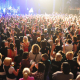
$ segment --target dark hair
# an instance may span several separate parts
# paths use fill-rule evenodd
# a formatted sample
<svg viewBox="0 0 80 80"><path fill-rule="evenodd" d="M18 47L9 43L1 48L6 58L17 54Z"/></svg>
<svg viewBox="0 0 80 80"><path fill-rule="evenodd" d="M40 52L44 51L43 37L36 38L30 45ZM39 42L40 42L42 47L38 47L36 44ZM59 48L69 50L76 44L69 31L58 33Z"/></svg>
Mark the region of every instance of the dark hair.
<svg viewBox="0 0 80 80"><path fill-rule="evenodd" d="M1 33L5 32L3 31L5 30L1 29Z"/></svg>
<svg viewBox="0 0 80 80"><path fill-rule="evenodd" d="M2 41L1 43L1 47L4 48L5 48L5 41Z"/></svg>
<svg viewBox="0 0 80 80"><path fill-rule="evenodd" d="M80 39L80 35L78 33L77 38L79 41Z"/></svg>
<svg viewBox="0 0 80 80"><path fill-rule="evenodd" d="M7 40L7 35L5 35L5 40Z"/></svg>
<svg viewBox="0 0 80 80"><path fill-rule="evenodd" d="M49 57L47 53L43 54L42 53L42 57L47 60L48 60Z"/></svg>
<svg viewBox="0 0 80 80"><path fill-rule="evenodd" d="M42 40L40 44L41 46L41 48L45 48L47 44L45 40Z"/></svg>
<svg viewBox="0 0 80 80"><path fill-rule="evenodd" d="M44 40L44 34L41 34L41 40Z"/></svg>
<svg viewBox="0 0 80 80"><path fill-rule="evenodd" d="M22 56L23 52L23 49L19 49L18 54L20 56Z"/></svg>
<svg viewBox="0 0 80 80"><path fill-rule="evenodd" d="M1 40L4 40L5 39L5 35L3 34L1 34Z"/></svg>
<svg viewBox="0 0 80 80"><path fill-rule="evenodd" d="M14 49L14 44L12 43L10 43L10 48L13 52L14 50L13 47Z"/></svg>
<svg viewBox="0 0 80 80"><path fill-rule="evenodd" d="M73 40L69 39L66 41L70 44L73 42L71 41Z"/></svg>
<svg viewBox="0 0 80 80"><path fill-rule="evenodd" d="M20 37L19 41L22 42L23 42L23 36L20 36Z"/></svg>
<svg viewBox="0 0 80 80"><path fill-rule="evenodd" d="M71 39L71 37L69 33L67 36L67 39Z"/></svg>
<svg viewBox="0 0 80 80"><path fill-rule="evenodd" d="M36 32L34 32L33 35L36 36Z"/></svg>
<svg viewBox="0 0 80 80"><path fill-rule="evenodd" d="M45 64L43 62L39 62L38 65L38 72L44 72L45 68Z"/></svg>
<svg viewBox="0 0 80 80"><path fill-rule="evenodd" d="M63 62L61 66L62 66L62 70L64 74L69 74L70 70L70 64L67 62Z"/></svg>
<svg viewBox="0 0 80 80"><path fill-rule="evenodd" d="M18 51L20 48L20 43L19 39L17 39L16 38L15 43Z"/></svg>
<svg viewBox="0 0 80 80"><path fill-rule="evenodd" d="M28 52L24 52L23 55L23 59L27 59L29 55L29 53Z"/></svg>
<svg viewBox="0 0 80 80"><path fill-rule="evenodd" d="M75 42L77 42L77 36L73 36L74 43Z"/></svg>

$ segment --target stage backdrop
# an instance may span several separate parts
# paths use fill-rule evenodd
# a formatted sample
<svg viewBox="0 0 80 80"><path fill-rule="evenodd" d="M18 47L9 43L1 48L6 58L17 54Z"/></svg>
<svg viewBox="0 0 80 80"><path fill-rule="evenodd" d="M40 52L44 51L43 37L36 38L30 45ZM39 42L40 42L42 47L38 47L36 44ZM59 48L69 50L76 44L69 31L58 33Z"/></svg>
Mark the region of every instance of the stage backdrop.
<svg viewBox="0 0 80 80"><path fill-rule="evenodd" d="M22 14L28 14L30 9L32 8L33 9L33 13L36 14L44 14L46 11L46 13L50 13L50 15L53 11L53 0L0 0L0 9L8 8L11 7L17 9L18 8L19 9L19 13Z"/></svg>

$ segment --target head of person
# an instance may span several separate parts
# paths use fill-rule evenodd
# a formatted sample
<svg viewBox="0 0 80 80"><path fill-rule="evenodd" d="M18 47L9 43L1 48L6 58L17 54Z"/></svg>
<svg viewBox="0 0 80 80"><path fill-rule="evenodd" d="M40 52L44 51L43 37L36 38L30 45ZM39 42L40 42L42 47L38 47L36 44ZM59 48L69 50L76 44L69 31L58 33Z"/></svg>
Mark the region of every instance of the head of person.
<svg viewBox="0 0 80 80"><path fill-rule="evenodd" d="M23 49L19 49L18 54L20 56L22 56L23 52Z"/></svg>
<svg viewBox="0 0 80 80"><path fill-rule="evenodd" d="M35 67L37 68L38 72L44 72L45 70L45 64L42 62L40 62L36 64Z"/></svg>
<svg viewBox="0 0 80 80"><path fill-rule="evenodd" d="M40 48L38 44L34 44L33 46L32 44L32 53L35 54L39 54Z"/></svg>
<svg viewBox="0 0 80 80"><path fill-rule="evenodd" d="M28 52L24 52L23 55L23 59L28 59L29 57L29 53Z"/></svg>
<svg viewBox="0 0 80 80"><path fill-rule="evenodd" d="M77 58L77 62L79 66L80 64L80 49L77 54L78 55Z"/></svg>
<svg viewBox="0 0 80 80"><path fill-rule="evenodd" d="M40 44L41 48L45 48L47 44L45 40L42 40Z"/></svg>
<svg viewBox="0 0 80 80"><path fill-rule="evenodd" d="M41 40L44 40L44 34L41 34Z"/></svg>
<svg viewBox="0 0 80 80"><path fill-rule="evenodd" d="M13 52L14 50L14 44L12 43L10 43L10 48Z"/></svg>
<svg viewBox="0 0 80 80"><path fill-rule="evenodd" d="M66 57L68 60L72 60L74 55L73 56L73 51L69 51L66 53Z"/></svg>
<svg viewBox="0 0 80 80"><path fill-rule="evenodd" d="M76 42L77 42L77 36L73 36L73 41Z"/></svg>
<svg viewBox="0 0 80 80"><path fill-rule="evenodd" d="M67 39L71 39L70 34L68 34L67 37Z"/></svg>
<svg viewBox="0 0 80 80"><path fill-rule="evenodd" d="M2 59L2 54L0 52L0 59Z"/></svg>
<svg viewBox="0 0 80 80"><path fill-rule="evenodd" d="M12 61L12 58L8 57L5 57L4 62L3 62L5 66L10 66Z"/></svg>
<svg viewBox="0 0 80 80"><path fill-rule="evenodd" d="M56 61L61 61L62 59L62 55L60 53L56 53L55 60Z"/></svg>
<svg viewBox="0 0 80 80"><path fill-rule="evenodd" d="M39 36L37 39L37 42L40 42L41 40L41 38Z"/></svg>
<svg viewBox="0 0 80 80"><path fill-rule="evenodd" d="M19 41L22 42L23 42L23 36L20 36Z"/></svg>
<svg viewBox="0 0 80 80"><path fill-rule="evenodd" d="M63 62L61 66L61 70L62 70L64 74L69 74L70 70L70 64L67 62Z"/></svg>
<svg viewBox="0 0 80 80"><path fill-rule="evenodd" d="M77 40L80 40L80 35L78 33L77 38Z"/></svg>
<svg viewBox="0 0 80 80"><path fill-rule="evenodd" d="M2 41L1 43L1 47L4 48L5 48L5 41Z"/></svg>
<svg viewBox="0 0 80 80"><path fill-rule="evenodd" d="M1 40L4 40L5 39L5 35L3 34L1 34Z"/></svg>
<svg viewBox="0 0 80 80"><path fill-rule="evenodd" d="M26 79L27 79L29 74L30 74L30 69L28 68L24 68L23 71L23 78Z"/></svg>
<svg viewBox="0 0 80 80"><path fill-rule="evenodd" d="M42 61L47 61L49 58L48 54L46 53L44 54L42 54Z"/></svg>
<svg viewBox="0 0 80 80"><path fill-rule="evenodd" d="M47 32L47 29L44 29L44 34L48 33Z"/></svg>
<svg viewBox="0 0 80 80"><path fill-rule="evenodd" d="M70 40L69 38L67 41L68 44L71 44L72 42L71 38Z"/></svg>
<svg viewBox="0 0 80 80"><path fill-rule="evenodd" d="M58 53L60 53L62 56L65 55L62 50L59 50Z"/></svg>
<svg viewBox="0 0 80 80"><path fill-rule="evenodd" d="M23 42L26 43L28 42L28 37L26 36L23 37Z"/></svg>
<svg viewBox="0 0 80 80"><path fill-rule="evenodd" d="M56 45L60 45L60 41L57 37L55 41Z"/></svg>

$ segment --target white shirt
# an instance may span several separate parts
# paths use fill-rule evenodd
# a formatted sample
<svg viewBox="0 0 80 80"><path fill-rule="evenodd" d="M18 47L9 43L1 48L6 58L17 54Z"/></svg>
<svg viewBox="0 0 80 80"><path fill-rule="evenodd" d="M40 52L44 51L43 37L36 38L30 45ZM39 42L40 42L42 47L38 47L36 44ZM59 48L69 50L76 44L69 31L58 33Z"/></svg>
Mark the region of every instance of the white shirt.
<svg viewBox="0 0 80 80"><path fill-rule="evenodd" d="M30 59L34 61L34 58L36 63L38 63L41 59L41 52L39 52L39 55L38 53L36 58L35 60L35 56L37 55L34 54L30 51L29 56Z"/></svg>

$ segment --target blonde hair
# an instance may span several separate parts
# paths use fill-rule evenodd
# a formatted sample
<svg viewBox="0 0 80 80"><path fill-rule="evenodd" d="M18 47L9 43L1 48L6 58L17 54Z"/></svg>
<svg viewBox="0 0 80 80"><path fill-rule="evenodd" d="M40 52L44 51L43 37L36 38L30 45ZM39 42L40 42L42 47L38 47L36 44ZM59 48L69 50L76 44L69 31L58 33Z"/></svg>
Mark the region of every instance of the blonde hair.
<svg viewBox="0 0 80 80"><path fill-rule="evenodd" d="M23 37L23 42L26 43L28 42L28 37L26 36Z"/></svg>
<svg viewBox="0 0 80 80"><path fill-rule="evenodd" d="M57 38L55 41L56 45L61 41Z"/></svg>
<svg viewBox="0 0 80 80"><path fill-rule="evenodd" d="M2 54L0 52L0 59L2 59Z"/></svg>
<svg viewBox="0 0 80 80"><path fill-rule="evenodd" d="M44 33L47 33L47 29L44 29Z"/></svg>
<svg viewBox="0 0 80 80"><path fill-rule="evenodd" d="M11 64L12 60L12 58L8 57L7 56L4 60L4 64L5 66L9 66Z"/></svg>
<svg viewBox="0 0 80 80"><path fill-rule="evenodd" d="M40 42L41 40L40 36L39 38L38 36L37 41Z"/></svg>
<svg viewBox="0 0 80 80"><path fill-rule="evenodd" d="M34 44L32 47L32 51L31 49L32 53L38 54L36 53L39 53L40 49L40 48L38 44Z"/></svg>
<svg viewBox="0 0 80 80"><path fill-rule="evenodd" d="M57 53L55 57L55 61L61 61L62 59L62 55L59 53Z"/></svg>
<svg viewBox="0 0 80 80"><path fill-rule="evenodd" d="M24 68L23 71L23 78L26 79L27 79L29 74L30 74L30 69L28 68Z"/></svg>
<svg viewBox="0 0 80 80"><path fill-rule="evenodd" d="M73 56L73 51L70 51L66 53L66 57L68 60L72 60Z"/></svg>

